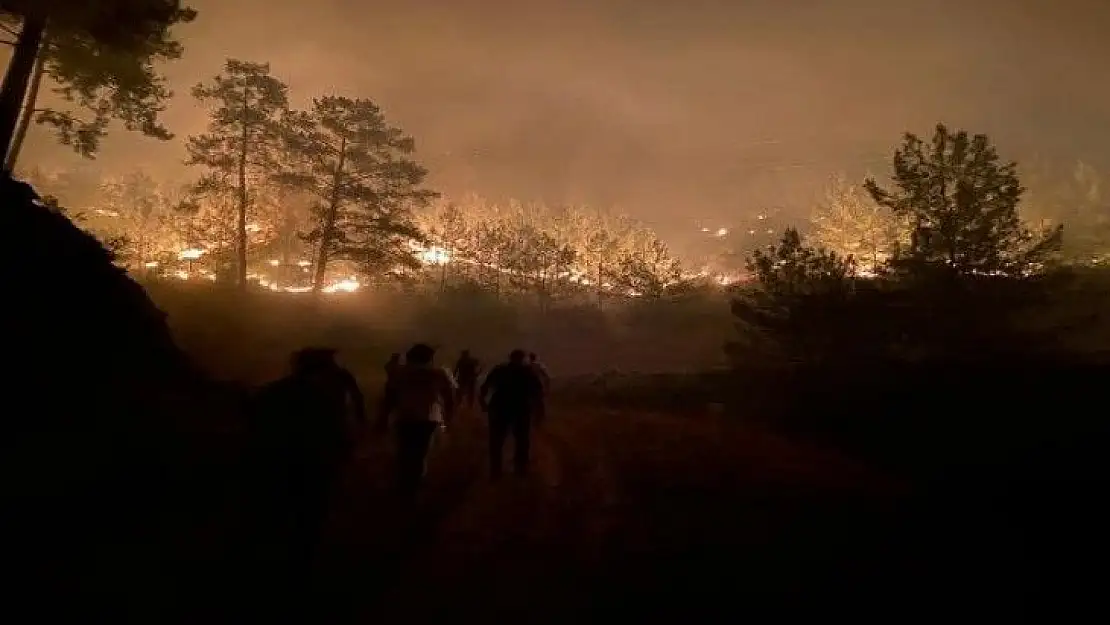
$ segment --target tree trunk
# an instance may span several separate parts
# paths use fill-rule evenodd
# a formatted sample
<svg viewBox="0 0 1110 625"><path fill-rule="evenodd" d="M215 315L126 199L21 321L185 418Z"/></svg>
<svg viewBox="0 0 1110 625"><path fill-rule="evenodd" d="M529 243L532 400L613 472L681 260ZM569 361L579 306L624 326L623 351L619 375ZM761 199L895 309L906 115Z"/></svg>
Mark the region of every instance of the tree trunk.
<svg viewBox="0 0 1110 625"><path fill-rule="evenodd" d="M22 28L0 89L0 148L6 156L12 149L19 120L43 40L47 23L45 17L29 16L24 19ZM11 170L5 161L4 172L10 174Z"/></svg>
<svg viewBox="0 0 1110 625"><path fill-rule="evenodd" d="M14 171L22 148L34 116L37 99L45 72L45 61L41 53L37 57L26 100L23 106L13 140L4 163L5 171Z"/></svg>
<svg viewBox="0 0 1110 625"><path fill-rule="evenodd" d="M246 115L248 105L246 92L244 95L242 125L242 132L239 149L238 175L238 194L237 237L237 285L240 291L245 291L247 287L247 212L249 200L246 177L247 161L250 133L250 128L247 122Z"/></svg>
<svg viewBox="0 0 1110 625"><path fill-rule="evenodd" d="M344 137L340 142L339 159L333 177L333 184L328 208L321 231L320 245L318 249L312 290L313 294L319 294L322 290L329 258L329 248L334 237L334 231L340 200L340 188L342 181L342 174L345 162L346 141Z"/></svg>
<svg viewBox="0 0 1110 625"><path fill-rule="evenodd" d="M597 303L600 311L603 307L604 288L603 283L603 269L604 265L599 261L597 269Z"/></svg>

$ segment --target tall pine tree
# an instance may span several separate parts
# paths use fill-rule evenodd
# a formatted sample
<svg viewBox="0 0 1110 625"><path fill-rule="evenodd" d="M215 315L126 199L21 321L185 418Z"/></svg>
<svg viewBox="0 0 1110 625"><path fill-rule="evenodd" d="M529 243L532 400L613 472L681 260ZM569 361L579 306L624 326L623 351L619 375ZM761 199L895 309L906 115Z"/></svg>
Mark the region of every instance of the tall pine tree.
<svg viewBox="0 0 1110 625"><path fill-rule="evenodd" d="M409 242L423 238L413 222L412 206L425 204L436 195L422 187L427 171L410 158L415 149L413 139L388 123L379 107L370 100L328 96L314 100L310 110L290 113L286 125L286 145L295 167L281 176L284 182L317 197L317 223L306 237L317 246L313 290L321 291L329 263L334 260L352 260L364 273L375 274L398 265L412 265L416 263Z"/></svg>
<svg viewBox="0 0 1110 625"><path fill-rule="evenodd" d="M208 132L187 139L188 164L204 167L209 171L192 187L197 196L233 197L237 212L236 237L236 280L241 289L246 289L248 254L247 222L252 199L252 185L261 183L277 171L280 150L281 122L288 106L287 85L270 75L269 64L228 59L223 74L216 76L210 84L198 84L192 91L196 99L211 106Z"/></svg>

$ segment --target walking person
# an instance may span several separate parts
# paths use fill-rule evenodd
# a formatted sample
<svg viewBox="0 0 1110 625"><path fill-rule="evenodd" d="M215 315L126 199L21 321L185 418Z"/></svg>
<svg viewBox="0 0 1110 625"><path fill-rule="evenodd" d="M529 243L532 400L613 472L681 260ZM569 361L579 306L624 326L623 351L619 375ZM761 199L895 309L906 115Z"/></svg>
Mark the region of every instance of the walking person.
<svg viewBox="0 0 1110 625"><path fill-rule="evenodd" d="M387 380L393 377L402 365L400 353L392 353L384 368L387 378Z"/></svg>
<svg viewBox="0 0 1110 625"><path fill-rule="evenodd" d="M258 551L254 556L264 558L266 562L258 562L268 573L282 576L292 599L303 591L327 516L330 500L353 446L349 416L352 411L359 424L365 423L364 397L353 375L335 361L335 349L307 348L293 354L291 374L264 387L254 399L252 407L251 440L253 452L250 457L252 475L250 494L254 500L252 530Z"/></svg>
<svg viewBox="0 0 1110 625"><path fill-rule="evenodd" d="M491 370L479 390L479 401L482 409L488 413L490 478L495 480L502 476L503 450L507 438L511 435L514 442L514 471L520 475L527 473L529 466L532 418L535 408L542 397L542 383L526 361L525 352L518 349L511 352L507 363L499 364Z"/></svg>
<svg viewBox="0 0 1110 625"><path fill-rule="evenodd" d="M453 371L458 387L458 394L457 403L460 407L464 405L471 409L474 407L478 378L481 372L481 366L479 360L471 355L469 349L463 349Z"/></svg>
<svg viewBox="0 0 1110 625"><path fill-rule="evenodd" d="M539 362L536 352L530 352L528 357L530 367L541 383L541 394L536 406L536 419L537 423L541 422L545 419L547 412L547 398L550 388L550 377L546 366Z"/></svg>
<svg viewBox="0 0 1110 625"><path fill-rule="evenodd" d="M397 456L397 485L402 495L412 496L418 491L427 468L427 454L436 431L452 421L455 411L456 385L449 372L434 364L435 349L425 344L416 344L406 352L406 361L387 384L377 425L379 431L388 430L390 417L394 416Z"/></svg>

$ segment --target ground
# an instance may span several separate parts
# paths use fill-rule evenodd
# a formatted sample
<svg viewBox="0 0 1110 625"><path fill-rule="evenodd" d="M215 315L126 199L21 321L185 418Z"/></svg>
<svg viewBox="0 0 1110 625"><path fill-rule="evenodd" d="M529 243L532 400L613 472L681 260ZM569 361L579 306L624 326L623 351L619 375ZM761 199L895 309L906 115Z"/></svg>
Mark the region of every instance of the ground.
<svg viewBox="0 0 1110 625"><path fill-rule="evenodd" d="M698 410L680 415L557 404L536 436L534 471L526 477L507 476L493 484L486 477L483 415L465 411L433 449L425 493L408 507L389 490L389 438L366 436L339 487L316 568L308 618L282 622L391 624L461 622L568 623L674 619L690 622L726 617L777 622L803 618L883 623L958 621L1024 622L1040 585L1025 536L1010 517L992 513L980 498L938 498L829 449L789 440L755 423ZM205 479L187 479L162 504L159 521L137 518L82 556L79 565L39 563L55 580L60 572L85 595L60 605L36 603L36 609L79 606L87 618L95 607L117 615L112 622L227 623L261 622L255 610L284 606L284 592L261 584L254 571L235 568L244 524L235 522L243 496L224 466ZM61 532L80 526L101 504L93 502L62 519ZM70 594L53 582L55 594Z"/></svg>
<svg viewBox="0 0 1110 625"><path fill-rule="evenodd" d="M669 415L558 406L537 434L534 474L490 483L485 477L483 427L480 414L464 413L432 453L426 493L413 509L405 508L389 496L386 441L371 441L361 449L338 499L317 573L318 594L313 610L318 622L417 623L506 620L534 623L600 622L614 619L685 618L824 616L880 622L926 621L958 613L963 617L1016 618L1022 611L1022 588L1030 581L1020 542L1008 540L1005 524L982 510L933 505L909 487L835 453L788 441L759 427L712 416Z"/></svg>

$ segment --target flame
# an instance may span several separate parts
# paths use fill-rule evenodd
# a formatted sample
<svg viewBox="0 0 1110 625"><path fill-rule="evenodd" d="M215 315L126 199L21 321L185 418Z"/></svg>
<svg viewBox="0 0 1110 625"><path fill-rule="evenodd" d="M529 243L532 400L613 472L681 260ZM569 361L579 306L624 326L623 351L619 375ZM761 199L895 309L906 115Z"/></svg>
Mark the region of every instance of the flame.
<svg viewBox="0 0 1110 625"><path fill-rule="evenodd" d="M338 281L323 288L323 292L327 293L346 292L350 293L358 290L361 286L355 277L352 276L346 279Z"/></svg>

